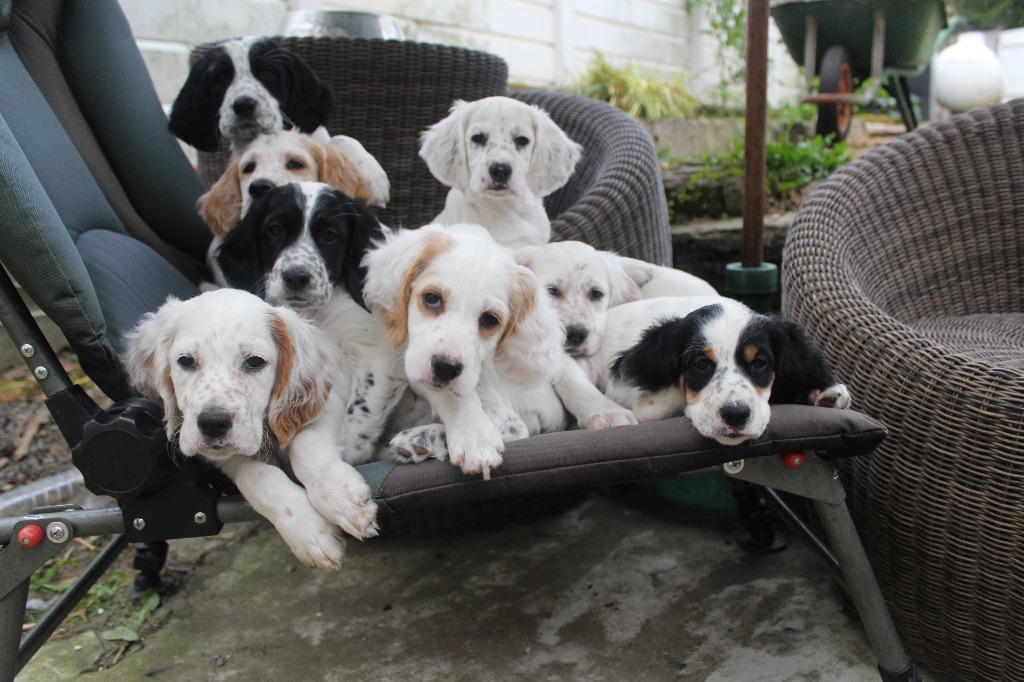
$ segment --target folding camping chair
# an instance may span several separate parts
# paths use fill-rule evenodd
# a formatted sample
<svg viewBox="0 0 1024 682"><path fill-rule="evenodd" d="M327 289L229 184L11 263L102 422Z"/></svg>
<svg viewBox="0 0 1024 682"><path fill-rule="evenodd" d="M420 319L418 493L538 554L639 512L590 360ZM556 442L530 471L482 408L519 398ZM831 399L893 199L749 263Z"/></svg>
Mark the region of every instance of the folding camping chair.
<svg viewBox="0 0 1024 682"><path fill-rule="evenodd" d="M88 511L66 505L0 521L0 681L13 678L127 543L159 543L176 538L217 534L224 524L256 518L242 498L221 492L209 471L194 461L172 464L158 409L131 393L119 360L122 333L169 295L194 296L209 235L193 206L204 187L171 135L125 18L115 0L0 0L0 259L7 270L0 278L0 318L39 384L89 490L114 498L117 507ZM503 466L486 482L440 461L407 466L384 460L360 467L378 502L383 533L458 526L467 520L536 514L561 496L584 488L720 468L735 479L771 486L812 500L831 545L817 544L845 586L864 623L885 680L916 680L914 665L902 648L846 508L833 459L870 454L886 434L881 424L854 411L786 406L774 409L768 431L755 442L726 448L700 436L684 418L602 431L547 434L509 444ZM418 43L317 38L284 40L335 86L363 92L366 108L342 107L329 127L359 138L390 173L393 203L383 219L391 225L416 225L436 214L444 198L415 154L417 132L443 116L453 99L506 93L507 68L499 58L470 50ZM669 261L668 222L655 152L644 131L626 115L602 103L557 93L509 91L511 95L541 105L586 150L575 179L546 202L557 238L581 238L603 248L661 263ZM30 575L76 536L117 535L95 564L24 637L20 636ZM116 404L102 410L69 378L17 292L12 278L63 331L85 371ZM768 488L767 495L797 528L807 528ZM803 466L787 465L781 453L803 453Z"/></svg>

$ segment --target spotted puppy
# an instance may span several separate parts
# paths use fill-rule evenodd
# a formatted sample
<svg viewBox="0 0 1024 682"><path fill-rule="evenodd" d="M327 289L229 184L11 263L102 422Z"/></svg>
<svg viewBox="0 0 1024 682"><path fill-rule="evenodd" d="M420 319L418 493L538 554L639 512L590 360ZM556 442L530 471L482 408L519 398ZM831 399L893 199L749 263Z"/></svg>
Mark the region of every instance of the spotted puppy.
<svg viewBox="0 0 1024 682"><path fill-rule="evenodd" d="M760 437L770 420L770 404L790 403L846 408L852 403L847 387L835 381L822 355L797 325L778 317L758 314L735 300L713 296L647 299L610 309L603 357L609 370L607 396L632 409L641 422L685 414L701 434L728 446Z"/></svg>

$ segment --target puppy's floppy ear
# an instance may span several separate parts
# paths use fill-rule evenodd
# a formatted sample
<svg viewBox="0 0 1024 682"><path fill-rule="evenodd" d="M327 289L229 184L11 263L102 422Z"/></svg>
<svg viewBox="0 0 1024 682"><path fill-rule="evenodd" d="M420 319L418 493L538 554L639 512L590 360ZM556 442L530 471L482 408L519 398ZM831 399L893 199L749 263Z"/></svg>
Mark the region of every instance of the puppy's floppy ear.
<svg viewBox="0 0 1024 682"><path fill-rule="evenodd" d="M514 248L513 255L517 263L532 270L533 258L541 247L534 245L525 245Z"/></svg>
<svg viewBox="0 0 1024 682"><path fill-rule="evenodd" d="M222 238L235 227L241 218L242 202L240 174L238 166L240 157L236 154L229 163L225 171L204 195L198 199L197 206L200 214L209 226L214 235Z"/></svg>
<svg viewBox="0 0 1024 682"><path fill-rule="evenodd" d="M265 195L252 204L240 221L224 236L223 241L214 256L220 267L225 280L231 287L245 290L263 298L265 294L265 284L264 271L259 244L259 230L268 208L268 203Z"/></svg>
<svg viewBox="0 0 1024 682"><path fill-rule="evenodd" d="M329 342L321 331L288 308L274 308L266 312L268 325L278 352L278 362L268 410L268 424L282 448L288 445L298 430L316 418L328 400L335 368Z"/></svg>
<svg viewBox="0 0 1024 682"><path fill-rule="evenodd" d="M535 106L531 105L534 121L535 143L529 169L526 178L528 185L537 196L545 197L564 185L572 175L581 156L582 146L571 140L554 122L546 112Z"/></svg>
<svg viewBox="0 0 1024 682"><path fill-rule="evenodd" d="M415 230L399 230L394 232L365 255L363 262L367 272L363 289L364 296L372 311L383 319L392 344L396 347L405 341L408 333L408 311L413 285L436 255L454 248L455 240L438 225L429 225Z"/></svg>
<svg viewBox="0 0 1024 682"><path fill-rule="evenodd" d="M364 202L351 202L352 211L348 217L348 225L350 232L348 244L343 266L346 274L346 289L352 298L364 309L370 310L364 297L364 288L367 276L367 268L363 263L363 259L374 243L380 242L384 237L380 224Z"/></svg>
<svg viewBox="0 0 1024 682"><path fill-rule="evenodd" d="M640 289L637 283L627 272L623 266L623 258L611 252L601 251L599 253L604 262L609 283L608 302L609 306L615 306L623 303L640 300L642 297Z"/></svg>
<svg viewBox="0 0 1024 682"><path fill-rule="evenodd" d="M800 326L784 318L773 316L764 316L763 321L770 340L775 361L775 378L770 395L769 402L775 404L812 404L811 393L830 387L836 383L826 360L821 352L809 338Z"/></svg>
<svg viewBox="0 0 1024 682"><path fill-rule="evenodd" d="M288 80L290 88L285 102L281 102L283 112L292 125L305 134L311 133L321 126L326 124L334 106L335 97L331 87L317 76L304 60L292 51L277 45L271 54L274 60L282 60L285 68L290 76Z"/></svg>
<svg viewBox="0 0 1024 682"><path fill-rule="evenodd" d="M541 295L539 281L532 271L518 264L512 264L509 271L512 278L511 294L508 303L510 317L498 343L494 360L495 365L502 374L512 381L532 382L541 374L555 373L553 378L557 378L557 369L564 353L564 329L547 296Z"/></svg>
<svg viewBox="0 0 1024 682"><path fill-rule="evenodd" d="M421 134L419 155L426 163L433 176L445 185L464 191L469 185L469 176L464 143L466 115L470 104L462 100L456 100L450 110L448 116L430 127Z"/></svg>
<svg viewBox="0 0 1024 682"><path fill-rule="evenodd" d="M126 348L123 360L132 385L144 396L160 404L164 411L164 418L169 436L177 426L176 422L180 418L173 384L170 373L170 349L178 329L178 317L183 302L172 296L156 311L143 315L136 327L125 334Z"/></svg>
<svg viewBox="0 0 1024 682"><path fill-rule="evenodd" d="M321 144L310 138L304 137L302 142L314 157L318 165L317 180L365 203L370 203L371 199L369 190L366 181L356 168L355 164L329 144Z"/></svg>
<svg viewBox="0 0 1024 682"><path fill-rule="evenodd" d="M700 341L700 328L706 316L698 313L707 309L701 309L682 318L672 318L660 320L645 330L637 342L618 356L611 367L611 376L617 380L646 391L658 391L678 384L684 368L684 359L688 351L694 349Z"/></svg>
<svg viewBox="0 0 1024 682"><path fill-rule="evenodd" d="M218 124L219 120L219 109L233 75L233 68L230 58L224 48L218 46L211 49L199 59L191 69L173 104L169 115L168 128L171 133L183 141L199 150L212 152L217 150L219 138Z"/></svg>

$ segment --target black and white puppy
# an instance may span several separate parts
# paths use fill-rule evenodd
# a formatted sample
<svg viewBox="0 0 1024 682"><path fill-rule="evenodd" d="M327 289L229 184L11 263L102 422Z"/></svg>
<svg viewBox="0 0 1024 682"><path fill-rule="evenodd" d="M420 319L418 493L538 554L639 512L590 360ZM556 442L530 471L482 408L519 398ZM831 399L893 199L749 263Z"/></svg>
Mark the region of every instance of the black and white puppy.
<svg viewBox="0 0 1024 682"><path fill-rule="evenodd" d="M334 104L334 94L328 85L321 80L299 56L267 38L236 38L220 42L203 55L193 66L172 107L169 118L169 131L186 143L202 151L216 151L221 136L227 138L233 150L239 149L262 133L277 130L296 128L310 134L326 122Z"/></svg>
<svg viewBox="0 0 1024 682"><path fill-rule="evenodd" d="M713 296L645 299L610 309L606 332L606 365L609 369L608 396L634 411L641 422L685 414L701 434L728 446L759 437L770 422L770 404L807 404L846 409L852 402L846 386L836 383L820 350L815 347L798 325L778 317L758 314L735 300Z"/></svg>
<svg viewBox="0 0 1024 682"><path fill-rule="evenodd" d="M384 232L366 204L322 183L293 183L274 188L253 203L236 227L225 237L216 258L229 285L253 292L272 304L286 306L311 318L337 344L339 372L332 395L342 402L336 412L336 438L345 461L356 464L371 460L389 417L407 388L401 354L392 347L382 321L366 309L362 289L366 270L360 263L372 243L383 240Z"/></svg>

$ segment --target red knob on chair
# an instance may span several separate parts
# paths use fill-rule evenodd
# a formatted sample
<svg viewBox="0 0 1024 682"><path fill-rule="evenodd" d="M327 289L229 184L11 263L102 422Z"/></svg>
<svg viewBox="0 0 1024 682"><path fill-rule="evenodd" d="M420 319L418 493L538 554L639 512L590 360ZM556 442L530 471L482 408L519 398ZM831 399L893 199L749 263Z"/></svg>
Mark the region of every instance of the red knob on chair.
<svg viewBox="0 0 1024 682"><path fill-rule="evenodd" d="M782 458L787 467L794 468L798 468L804 465L806 458L803 452L799 451L790 451L792 452L783 453Z"/></svg>
<svg viewBox="0 0 1024 682"><path fill-rule="evenodd" d="M19 532L17 537L19 545L23 547L30 548L36 547L42 542L44 535L43 529L39 526L34 524L30 524L22 528Z"/></svg>

